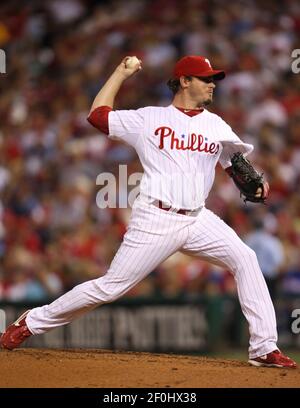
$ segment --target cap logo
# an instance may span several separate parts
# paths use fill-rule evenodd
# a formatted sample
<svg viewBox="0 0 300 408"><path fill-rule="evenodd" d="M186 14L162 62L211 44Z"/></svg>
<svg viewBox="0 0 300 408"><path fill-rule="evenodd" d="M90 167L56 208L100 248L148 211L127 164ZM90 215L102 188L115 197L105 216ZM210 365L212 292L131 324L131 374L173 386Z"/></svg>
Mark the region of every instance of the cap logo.
<svg viewBox="0 0 300 408"><path fill-rule="evenodd" d="M212 68L210 61L206 58L205 57L205 62L208 62L206 63L210 66L211 70Z"/></svg>

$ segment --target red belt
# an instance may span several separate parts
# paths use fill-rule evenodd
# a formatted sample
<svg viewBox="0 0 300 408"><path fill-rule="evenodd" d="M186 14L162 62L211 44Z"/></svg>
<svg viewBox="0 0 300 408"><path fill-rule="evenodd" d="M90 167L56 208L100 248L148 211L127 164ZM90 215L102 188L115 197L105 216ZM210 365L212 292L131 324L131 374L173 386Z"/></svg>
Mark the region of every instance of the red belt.
<svg viewBox="0 0 300 408"><path fill-rule="evenodd" d="M157 203L158 203L158 207L163 210L168 211L169 211L173 208L171 207L167 207L162 201L158 200ZM192 210L180 209L173 212L176 212L177 214L188 215L190 214Z"/></svg>

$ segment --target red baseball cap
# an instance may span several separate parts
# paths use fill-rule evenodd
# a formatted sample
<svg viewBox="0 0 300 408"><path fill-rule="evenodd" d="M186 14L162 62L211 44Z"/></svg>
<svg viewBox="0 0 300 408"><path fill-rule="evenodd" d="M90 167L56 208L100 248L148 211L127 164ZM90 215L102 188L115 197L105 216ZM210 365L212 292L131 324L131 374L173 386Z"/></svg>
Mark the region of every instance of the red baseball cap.
<svg viewBox="0 0 300 408"><path fill-rule="evenodd" d="M225 72L221 70L214 70L211 65L209 60L203 56L185 56L178 61L175 65L173 72L173 77L178 79L182 76L188 76L207 77L211 76L217 80L221 80L225 78Z"/></svg>

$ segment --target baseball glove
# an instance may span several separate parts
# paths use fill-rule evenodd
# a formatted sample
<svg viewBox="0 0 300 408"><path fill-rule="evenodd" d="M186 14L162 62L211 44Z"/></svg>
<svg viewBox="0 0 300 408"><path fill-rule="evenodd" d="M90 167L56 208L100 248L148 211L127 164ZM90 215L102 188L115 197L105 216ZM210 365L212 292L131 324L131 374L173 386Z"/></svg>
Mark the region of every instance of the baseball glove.
<svg viewBox="0 0 300 408"><path fill-rule="evenodd" d="M254 168L248 160L244 157L242 153L238 152L232 156L231 161L232 166L229 173L233 180L235 184L240 191L241 196L244 198L244 202L248 201L256 203L265 203L266 198L264 192L264 188L263 173L259 174Z"/></svg>

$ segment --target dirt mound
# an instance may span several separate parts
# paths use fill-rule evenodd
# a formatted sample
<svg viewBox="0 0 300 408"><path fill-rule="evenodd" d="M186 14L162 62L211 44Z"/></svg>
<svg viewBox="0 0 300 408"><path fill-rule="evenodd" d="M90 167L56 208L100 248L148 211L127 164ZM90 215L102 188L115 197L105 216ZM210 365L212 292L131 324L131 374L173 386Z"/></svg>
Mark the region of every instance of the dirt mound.
<svg viewBox="0 0 300 408"><path fill-rule="evenodd" d="M243 362L200 357L171 355L97 350L63 350L20 349L10 352L3 349L0 353L0 365L1 369L0 384L1 388L17 387L24 388L30 387L35 388L77 387L81 388L152 388L167 387L176 388L247 387L299 387L300 381L300 369L255 368Z"/></svg>

